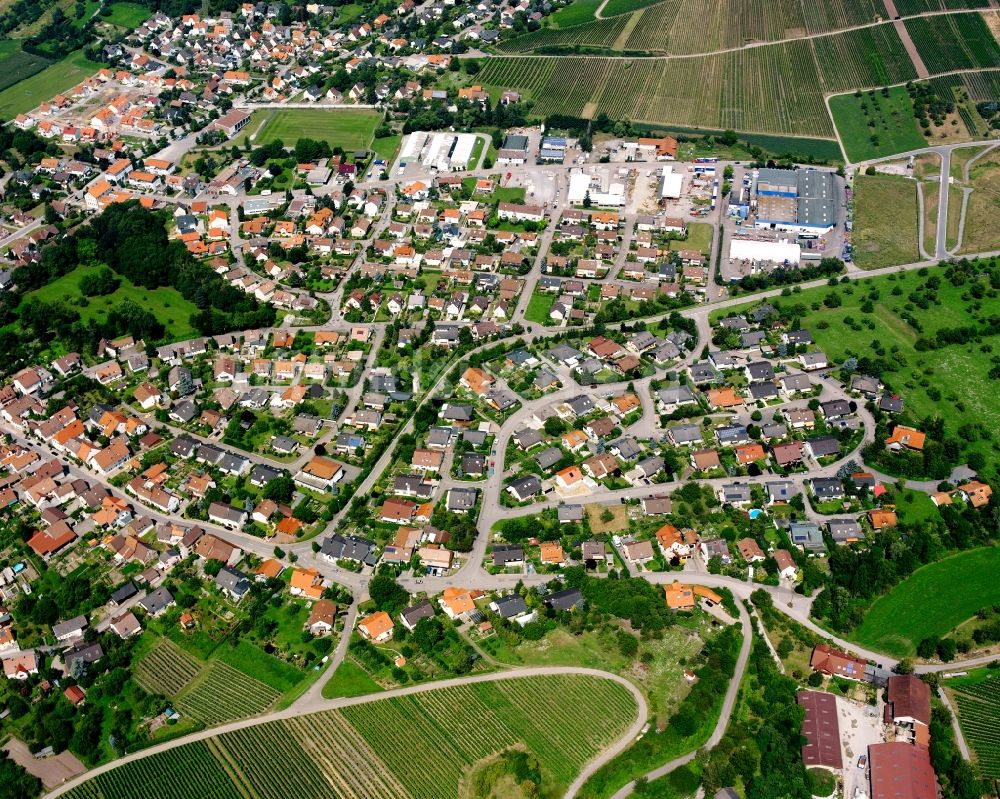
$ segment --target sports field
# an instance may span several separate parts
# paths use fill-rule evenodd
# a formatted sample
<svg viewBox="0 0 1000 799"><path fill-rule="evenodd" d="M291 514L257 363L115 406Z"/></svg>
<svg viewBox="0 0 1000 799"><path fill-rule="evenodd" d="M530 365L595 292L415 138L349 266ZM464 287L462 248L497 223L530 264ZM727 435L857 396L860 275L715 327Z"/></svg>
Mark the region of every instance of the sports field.
<svg viewBox="0 0 1000 799"><path fill-rule="evenodd" d="M917 262L919 258L917 242L918 236L918 211L916 182L906 177L887 175L859 175L854 182L854 230L853 234L854 258L859 267L867 269Z"/></svg>
<svg viewBox="0 0 1000 799"><path fill-rule="evenodd" d="M371 148L375 129L382 117L374 111L363 109L318 109L292 109L269 112L254 112L269 114L253 143L258 146L280 139L287 146L293 146L299 138L307 138L319 141L325 141L332 147L340 147L349 152L354 150Z"/></svg>
<svg viewBox="0 0 1000 799"><path fill-rule="evenodd" d="M342 799L374 799L378 797L429 799L459 795L471 766L513 748L524 748L538 758L542 780L532 795L559 797L588 760L623 734L638 712L633 696L616 682L588 676L562 675L491 681L448 687L408 696L380 699L333 710L253 726L132 761L95 777L66 794L69 799L142 799L149 796L170 799L209 795L216 799L338 796ZM588 723L582 726L567 708L587 707ZM420 757L414 757L414 741L420 741Z"/></svg>
<svg viewBox="0 0 1000 799"><path fill-rule="evenodd" d="M198 334L190 322L190 317L198 312L198 308L172 287L162 287L152 290L139 287L120 277L121 283L118 289L112 294L87 298L87 304L83 306L79 283L85 275L98 271L97 267L82 266L25 296L48 302L66 302L77 310L84 321L94 318L103 320L109 311L125 299L130 299L152 314L163 324L168 336L174 340L184 340Z"/></svg>
<svg viewBox="0 0 1000 799"><path fill-rule="evenodd" d="M1000 603L1000 581L995 577L1000 571L1000 548L989 547L963 552L923 567L874 603L850 638L861 645L900 658L914 655L918 643L925 638L944 636L984 607Z"/></svg>
<svg viewBox="0 0 1000 799"><path fill-rule="evenodd" d="M0 119L12 119L18 114L28 111L57 94L71 88L85 78L95 73L102 66L85 58L83 51L76 51L60 61L51 65L39 72L7 88L0 92Z"/></svg>

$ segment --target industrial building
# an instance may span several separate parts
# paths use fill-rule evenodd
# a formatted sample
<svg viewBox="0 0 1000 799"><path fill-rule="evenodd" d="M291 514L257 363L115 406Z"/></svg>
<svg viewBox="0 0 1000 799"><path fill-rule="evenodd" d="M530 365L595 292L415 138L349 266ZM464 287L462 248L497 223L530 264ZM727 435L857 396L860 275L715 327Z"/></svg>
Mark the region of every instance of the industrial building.
<svg viewBox="0 0 1000 799"><path fill-rule="evenodd" d="M668 200L680 199L682 194L684 175L678 172L674 172L672 166L666 165L661 168L660 197L661 204Z"/></svg>
<svg viewBox="0 0 1000 799"><path fill-rule="evenodd" d="M802 235L823 235L836 225L837 189L833 173L811 169L784 169L762 168L753 174L752 209L756 227L789 231Z"/></svg>
<svg viewBox="0 0 1000 799"><path fill-rule="evenodd" d="M547 136L542 141L538 157L538 163L563 163L565 158L568 141L565 137Z"/></svg>
<svg viewBox="0 0 1000 799"><path fill-rule="evenodd" d="M465 134L416 132L409 135L404 142L400 156L401 163L419 160L424 167L442 172L462 170L467 170L475 147L477 137L473 134Z"/></svg>
<svg viewBox="0 0 1000 799"><path fill-rule="evenodd" d="M729 255L730 261L742 261L752 265L771 264L791 266L797 266L801 259L801 248L798 243L784 239L773 240L763 238L734 235L730 242L730 250ZM751 269L748 273L753 273L757 269Z"/></svg>
<svg viewBox="0 0 1000 799"><path fill-rule="evenodd" d="M591 205L603 207L622 207L625 203L625 183L611 181L606 190L602 186L599 177L590 175L580 170L575 170L570 173L567 198L570 204L575 205L582 204L589 194Z"/></svg>

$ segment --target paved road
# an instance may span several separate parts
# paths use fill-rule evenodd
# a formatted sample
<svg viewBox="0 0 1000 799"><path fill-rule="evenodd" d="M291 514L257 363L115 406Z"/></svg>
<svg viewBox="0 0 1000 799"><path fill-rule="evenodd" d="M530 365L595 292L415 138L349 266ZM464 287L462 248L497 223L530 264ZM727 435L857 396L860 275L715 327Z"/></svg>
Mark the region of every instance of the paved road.
<svg viewBox="0 0 1000 799"><path fill-rule="evenodd" d="M46 794L45 799L53 799L64 794L86 780L130 762L141 760L180 745L267 723L271 721L296 717L306 713L334 710L398 697L415 695L442 688L532 677L562 675L582 675L610 680L625 687L637 702L637 716L635 721L617 742L603 752L585 768L584 773L614 756L628 745L647 722L649 711L645 698L636 686L624 678L604 671L580 667L554 667L519 668L497 673L481 674L405 687L367 696L327 700L316 698L307 706L296 705L279 712L251 718L212 728L144 749L93 769Z"/></svg>

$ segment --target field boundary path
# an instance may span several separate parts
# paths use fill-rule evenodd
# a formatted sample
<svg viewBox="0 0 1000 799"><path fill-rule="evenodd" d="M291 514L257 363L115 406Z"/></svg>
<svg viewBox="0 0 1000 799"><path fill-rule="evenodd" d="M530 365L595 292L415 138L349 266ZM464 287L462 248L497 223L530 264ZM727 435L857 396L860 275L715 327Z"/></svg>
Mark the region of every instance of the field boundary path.
<svg viewBox="0 0 1000 799"><path fill-rule="evenodd" d="M943 686L938 685L937 692L945 708L951 713L951 723L958 747L963 758L967 761L971 760L970 751L965 740L961 727L959 723L958 714L948 698Z"/></svg>
<svg viewBox="0 0 1000 799"><path fill-rule="evenodd" d="M257 726L274 721L298 717L302 714L341 709L383 700L415 695L441 689L487 682L550 676L577 675L610 680L626 688L635 700L637 707L636 719L614 744L610 745L584 768L582 773L587 775L623 750L639 733L648 721L649 708L645 698L637 687L625 678L609 672L583 667L549 666L517 668L507 671L442 680L419 685L413 685L365 696L325 700L316 698L308 708L292 707L269 715L250 718L204 730L138 751L93 769L63 784L45 795L45 799L54 799L90 779L127 763L147 758L175 747L216 737L231 732Z"/></svg>
<svg viewBox="0 0 1000 799"><path fill-rule="evenodd" d="M925 79L930 76L915 44L906 28L903 20L898 18L899 16L893 0L884 0L885 7L899 37L910 59L919 78Z"/></svg>

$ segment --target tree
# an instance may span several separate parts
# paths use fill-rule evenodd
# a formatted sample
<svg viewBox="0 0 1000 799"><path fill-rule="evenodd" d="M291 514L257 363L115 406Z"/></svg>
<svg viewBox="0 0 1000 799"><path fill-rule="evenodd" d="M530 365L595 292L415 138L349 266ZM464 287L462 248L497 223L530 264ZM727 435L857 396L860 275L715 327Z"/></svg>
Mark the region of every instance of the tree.
<svg viewBox="0 0 1000 799"><path fill-rule="evenodd" d="M40 780L29 773L22 767L9 758L0 759L0 795L5 799L33 799L41 793L42 785Z"/></svg>
<svg viewBox="0 0 1000 799"><path fill-rule="evenodd" d="M920 641L917 647L917 655L923 659L928 659L933 657L937 653L939 642L939 638L931 636Z"/></svg>
<svg viewBox="0 0 1000 799"><path fill-rule="evenodd" d="M291 501L294 493L294 482L292 478L286 474L267 483L262 493L263 498L271 500L277 503L287 503Z"/></svg>
<svg viewBox="0 0 1000 799"><path fill-rule="evenodd" d="M444 636L444 631L443 626L439 620L435 618L424 618L419 620L413 631L412 639L415 645L425 654L430 655Z"/></svg>
<svg viewBox="0 0 1000 799"><path fill-rule="evenodd" d="M410 595L399 585L391 574L381 573L373 577L369 585L369 596L378 607L391 615L395 615L405 607Z"/></svg>
<svg viewBox="0 0 1000 799"><path fill-rule="evenodd" d="M558 436L563 434L567 428L566 424L563 420L556 416L553 416L545 420L544 425L545 433L550 436Z"/></svg>
<svg viewBox="0 0 1000 799"><path fill-rule="evenodd" d="M617 638L617 643L620 653L625 657L634 658L638 651L639 644L637 638L633 635L623 630L619 630Z"/></svg>

